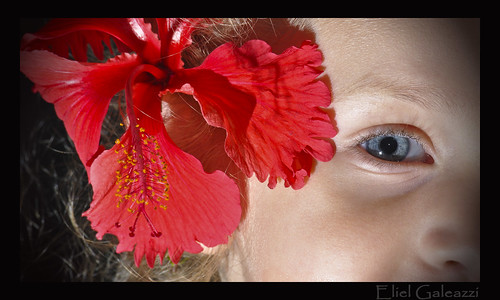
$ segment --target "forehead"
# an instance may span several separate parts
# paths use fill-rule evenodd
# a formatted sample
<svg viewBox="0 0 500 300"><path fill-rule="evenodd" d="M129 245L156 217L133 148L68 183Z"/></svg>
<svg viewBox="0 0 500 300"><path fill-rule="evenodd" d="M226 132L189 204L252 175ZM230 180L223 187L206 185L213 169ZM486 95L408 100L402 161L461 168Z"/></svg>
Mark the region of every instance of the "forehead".
<svg viewBox="0 0 500 300"><path fill-rule="evenodd" d="M429 87L454 101L458 101L456 94L468 94L469 98L478 95L479 89L479 24L477 20L431 19L317 19L312 22L317 41L324 54L326 71L331 80L333 89L338 99L344 93L362 87L362 83L372 83L381 78L391 79L389 84L402 87L409 86Z"/></svg>
<svg viewBox="0 0 500 300"><path fill-rule="evenodd" d="M344 56L370 56L378 52L384 52L390 54L405 54L415 56L416 59L427 59L448 57L449 55L458 56L470 56L479 50L479 20L475 19L315 19L311 22L316 33L323 42L329 40L331 45L336 45L333 50ZM391 59L387 55L384 59Z"/></svg>

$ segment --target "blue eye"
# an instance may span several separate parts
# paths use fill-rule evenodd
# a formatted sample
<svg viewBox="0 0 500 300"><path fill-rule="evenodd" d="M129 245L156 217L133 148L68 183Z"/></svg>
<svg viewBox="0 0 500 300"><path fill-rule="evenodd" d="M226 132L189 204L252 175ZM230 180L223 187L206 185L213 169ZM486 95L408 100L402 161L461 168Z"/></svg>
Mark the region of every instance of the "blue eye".
<svg viewBox="0 0 500 300"><path fill-rule="evenodd" d="M421 144L417 140L413 138L395 134L388 134L384 135L379 135L368 139L361 143L360 146L373 156L380 159L393 162L410 161L418 161L424 159L426 154Z"/></svg>

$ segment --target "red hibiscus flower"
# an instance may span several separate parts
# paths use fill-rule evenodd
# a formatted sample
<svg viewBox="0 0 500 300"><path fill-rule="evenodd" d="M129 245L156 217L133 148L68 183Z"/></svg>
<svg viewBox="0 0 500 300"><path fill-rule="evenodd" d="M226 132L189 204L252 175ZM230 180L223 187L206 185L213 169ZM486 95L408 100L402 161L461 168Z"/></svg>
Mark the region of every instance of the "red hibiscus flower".
<svg viewBox="0 0 500 300"><path fill-rule="evenodd" d="M300 48L291 47L279 55L272 53L269 45L259 40L249 41L240 48L228 43L214 50L199 67L184 70L181 56L183 49L191 43L191 35L202 20L156 19L157 33L141 19L55 19L35 34L26 34L21 42L20 68L23 73L35 84L34 88L46 101L54 104L57 115L63 122L87 171L94 193L90 208L84 214L89 220L99 239L109 232L119 238L117 252L134 251L137 266L145 255L148 265L152 267L158 254L162 260L167 250L172 263L178 263L183 252L199 253L202 249L201 244L210 247L226 242L239 223L241 212L238 186L222 171L206 173L199 161L176 146L167 133L161 114L161 95L178 92L190 94L199 102L203 116L208 124L227 130L225 149L228 155L248 177L255 174L262 183L269 177L268 187L274 188L279 178L294 189L301 188L310 174L313 159L328 161L333 157L334 148L330 140L336 133L328 116L321 108L329 105L331 96L327 87L317 79L322 58L317 46L305 41ZM111 149L105 150L99 143L102 123L112 97L121 90L125 90L128 121L126 131ZM109 42L111 36L122 53L102 63L88 63L86 51L89 44L99 59L103 60L103 42L111 49ZM74 59L69 59L68 47Z"/></svg>

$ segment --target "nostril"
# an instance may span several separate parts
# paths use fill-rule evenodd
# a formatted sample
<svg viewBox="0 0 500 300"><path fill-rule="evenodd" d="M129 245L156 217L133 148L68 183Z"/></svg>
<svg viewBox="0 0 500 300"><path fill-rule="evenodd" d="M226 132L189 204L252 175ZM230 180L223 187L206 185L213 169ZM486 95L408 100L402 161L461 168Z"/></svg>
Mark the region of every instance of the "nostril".
<svg viewBox="0 0 500 300"><path fill-rule="evenodd" d="M453 260L449 260L444 263L443 268L444 266L444 274L448 274L447 275L448 280L459 281L467 281L471 280L468 275L467 268L461 263L457 261Z"/></svg>
<svg viewBox="0 0 500 300"><path fill-rule="evenodd" d="M454 260L449 260L445 262L444 265L445 268L451 271L463 271L465 267L460 263Z"/></svg>

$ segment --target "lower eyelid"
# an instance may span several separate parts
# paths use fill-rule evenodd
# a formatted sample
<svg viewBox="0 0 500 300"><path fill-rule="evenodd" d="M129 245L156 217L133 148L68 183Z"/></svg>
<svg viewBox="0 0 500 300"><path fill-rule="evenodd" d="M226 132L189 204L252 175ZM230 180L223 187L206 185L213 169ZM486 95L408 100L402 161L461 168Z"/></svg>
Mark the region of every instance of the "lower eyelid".
<svg viewBox="0 0 500 300"><path fill-rule="evenodd" d="M368 158L364 154L357 152L349 162L354 166L352 177L356 179L356 191L359 193L363 191L370 200L385 199L403 195L419 187L433 178L433 172L429 173L425 172L425 168L415 166L415 164L402 162L390 164L380 160L372 160ZM399 166L392 166L397 163Z"/></svg>
<svg viewBox="0 0 500 300"><path fill-rule="evenodd" d="M416 161L404 162L406 161L394 162L388 161L375 157L370 154L364 149L359 145L352 149L353 158L352 163L365 170L372 173L395 174L399 174L411 172L424 167L431 165L434 161L429 154L425 153L425 157L423 161Z"/></svg>

